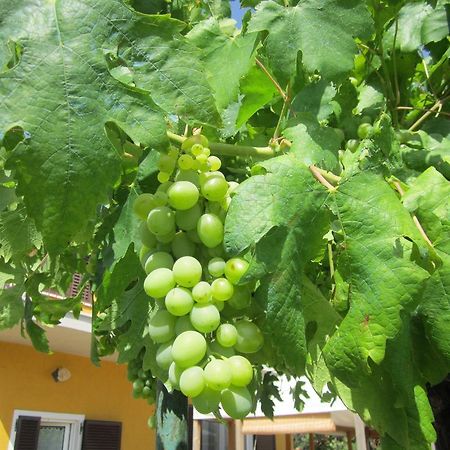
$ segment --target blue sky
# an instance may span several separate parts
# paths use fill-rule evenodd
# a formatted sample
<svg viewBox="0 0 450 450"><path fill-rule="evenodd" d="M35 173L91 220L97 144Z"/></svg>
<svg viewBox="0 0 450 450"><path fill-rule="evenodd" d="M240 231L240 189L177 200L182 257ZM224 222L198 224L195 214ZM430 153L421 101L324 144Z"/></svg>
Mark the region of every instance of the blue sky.
<svg viewBox="0 0 450 450"><path fill-rule="evenodd" d="M239 0L230 0L231 8L231 14L232 18L236 20L238 28L240 28L242 23L242 18L245 12L248 8L241 9Z"/></svg>

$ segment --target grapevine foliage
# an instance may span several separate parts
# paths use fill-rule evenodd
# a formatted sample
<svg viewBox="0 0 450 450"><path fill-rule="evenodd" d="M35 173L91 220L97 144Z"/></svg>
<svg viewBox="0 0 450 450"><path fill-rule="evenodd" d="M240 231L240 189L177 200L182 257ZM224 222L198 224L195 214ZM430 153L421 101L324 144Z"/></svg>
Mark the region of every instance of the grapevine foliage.
<svg viewBox="0 0 450 450"><path fill-rule="evenodd" d="M152 321L165 304L151 299L144 288L148 235L134 212L140 195L158 192L169 178L173 183L179 169L164 170L164 160L189 136L200 132L208 138L211 154L220 156L226 181L240 184L216 210L224 222L223 246L215 250L224 258L244 258L250 265L239 283L251 287L251 304L225 320L251 319L263 330L264 346L251 357L255 375L247 388L269 416L276 396L276 375L307 376L325 400L337 395L380 433L384 449L426 450L436 438L426 387L440 382L450 371L450 248L449 1L327 0L241 1L249 7L240 30L230 19L229 1L144 2L139 0L5 1L0 6L0 330L20 324L38 350L49 351L44 325L55 324L68 312L80 313L81 296L49 301L44 292L50 289L64 295L76 271L94 292L92 359L98 363L102 356L118 351L120 363L127 363L135 395L154 402L155 379L168 380L168 372L158 362L162 352L151 331ZM302 390L300 381L293 393L299 406ZM206 275L208 258L200 258ZM216 334L203 333L213 342ZM213 169L199 165L198 172Z"/></svg>

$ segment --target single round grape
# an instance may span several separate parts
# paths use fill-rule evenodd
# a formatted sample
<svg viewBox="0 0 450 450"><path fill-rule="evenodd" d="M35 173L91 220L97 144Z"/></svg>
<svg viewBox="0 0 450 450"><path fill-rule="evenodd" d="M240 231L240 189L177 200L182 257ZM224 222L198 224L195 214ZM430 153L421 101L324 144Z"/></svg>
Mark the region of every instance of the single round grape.
<svg viewBox="0 0 450 450"><path fill-rule="evenodd" d="M181 392L185 395L192 398L198 396L203 391L205 387L205 383L203 370L200 366L194 366L190 367L183 371L180 377L179 384Z"/></svg>
<svg viewBox="0 0 450 450"><path fill-rule="evenodd" d="M195 243L200 244L201 244L201 241L196 230L194 229L192 230L187 231L187 234L190 240Z"/></svg>
<svg viewBox="0 0 450 450"><path fill-rule="evenodd" d="M204 148L202 144L197 144L192 145L191 150L190 148L191 153L195 156L201 155L203 152L203 148Z"/></svg>
<svg viewBox="0 0 450 450"><path fill-rule="evenodd" d="M365 139L371 137L373 133L373 128L371 124L367 123L363 123L359 125L357 132L359 138L361 139Z"/></svg>
<svg viewBox="0 0 450 450"><path fill-rule="evenodd" d="M218 328L216 332L216 339L222 346L227 347L231 347L235 345L237 341L237 336L238 336L236 328L231 324L221 324Z"/></svg>
<svg viewBox="0 0 450 450"><path fill-rule="evenodd" d="M208 157L208 163L211 170L212 171L217 171L220 169L221 165L221 160L216 156L212 155Z"/></svg>
<svg viewBox="0 0 450 450"><path fill-rule="evenodd" d="M196 157L196 161L200 162L202 166L203 165L206 164L208 158L206 154L203 153L197 156ZM208 166L204 167L208 170L209 168Z"/></svg>
<svg viewBox="0 0 450 450"><path fill-rule="evenodd" d="M229 300L232 296L234 292L234 288L232 284L225 278L216 278L211 284L211 291L213 298L221 301L225 301Z"/></svg>
<svg viewBox="0 0 450 450"><path fill-rule="evenodd" d="M202 334L201 334L196 331L186 331L177 336L172 346L172 355L175 362L179 367L183 368L192 366L202 360L205 355L207 346L206 341Z"/></svg>
<svg viewBox="0 0 450 450"><path fill-rule="evenodd" d="M233 296L228 300L228 304L235 309L238 310L244 309L250 306L252 297L250 289L248 285L241 286L235 286Z"/></svg>
<svg viewBox="0 0 450 450"><path fill-rule="evenodd" d="M184 154L178 158L178 165L181 170L188 170L192 168L193 164L193 159L190 155Z"/></svg>
<svg viewBox="0 0 450 450"><path fill-rule="evenodd" d="M199 196L199 192L196 186L192 183L188 181L177 181L167 190L169 204L176 210L187 210L193 207L197 203Z"/></svg>
<svg viewBox="0 0 450 450"><path fill-rule="evenodd" d="M182 150L188 151L191 150L192 146L195 144L200 144L203 146L208 146L208 140L205 136L200 134L189 136L181 145Z"/></svg>
<svg viewBox="0 0 450 450"><path fill-rule="evenodd" d="M149 248L153 248L156 246L157 242L155 235L149 230L146 222L142 222L139 227L139 233L142 244Z"/></svg>
<svg viewBox="0 0 450 450"><path fill-rule="evenodd" d="M156 205L154 200L154 196L148 193L144 193L139 195L133 202L133 211L141 220L146 220L149 213Z"/></svg>
<svg viewBox="0 0 450 450"><path fill-rule="evenodd" d="M144 265L145 267L145 263L148 257L154 250L153 248L148 248L148 247L144 245L140 248L139 255L139 259L143 267Z"/></svg>
<svg viewBox="0 0 450 450"><path fill-rule="evenodd" d="M150 319L148 325L148 331L151 338L155 343L163 343L167 342L172 339L175 335L175 324L176 318L167 311L165 310L158 310Z"/></svg>
<svg viewBox="0 0 450 450"><path fill-rule="evenodd" d="M210 171L206 172L199 174L199 177L200 185L202 185L212 178L218 178L225 179L225 177L223 173L219 171Z"/></svg>
<svg viewBox="0 0 450 450"><path fill-rule="evenodd" d="M175 280L173 272L167 268L158 268L148 274L144 282L144 289L147 294L151 297L158 298L165 297L170 290L175 286Z"/></svg>
<svg viewBox="0 0 450 450"><path fill-rule="evenodd" d="M192 399L192 403L194 407L199 413L204 414L208 414L218 410L219 405L221 398L220 392L209 388L206 386L201 394Z"/></svg>
<svg viewBox="0 0 450 450"><path fill-rule="evenodd" d="M236 420L243 419L252 411L253 407L253 400L251 395L247 388L243 387L236 387L232 386L222 391L221 396L221 403L224 410L229 416Z"/></svg>
<svg viewBox="0 0 450 450"><path fill-rule="evenodd" d="M225 266L225 260L219 257L213 257L208 263L208 272L214 277L220 277L224 274Z"/></svg>
<svg viewBox="0 0 450 450"><path fill-rule="evenodd" d="M238 284L243 275L245 274L248 268L249 264L245 259L237 257L228 260L226 263L224 272L227 279L233 284Z"/></svg>
<svg viewBox="0 0 450 450"><path fill-rule="evenodd" d="M234 323L238 334L237 342L235 345L236 350L242 353L255 353L263 346L264 340L263 336L259 328L253 323L244 319Z"/></svg>
<svg viewBox="0 0 450 450"><path fill-rule="evenodd" d="M142 391L142 397L143 399L147 399L151 397L152 397L153 393L154 393L152 388L148 386L144 386L143 390Z"/></svg>
<svg viewBox="0 0 450 450"><path fill-rule="evenodd" d="M199 175L196 170L179 170L175 176L175 181L188 181L192 183L199 188L200 184ZM196 161L193 161L193 165L194 163Z"/></svg>
<svg viewBox="0 0 450 450"><path fill-rule="evenodd" d="M178 259L184 256L194 256L195 254L196 248L195 244L191 241L186 233L180 230L174 237L172 241L171 248L173 255Z"/></svg>
<svg viewBox="0 0 450 450"><path fill-rule="evenodd" d="M176 229L174 229L169 232L169 233L156 236L156 240L157 239L159 243L167 244L171 243L174 238L176 233L175 230Z"/></svg>
<svg viewBox="0 0 450 450"><path fill-rule="evenodd" d="M219 201L223 199L227 193L229 187L227 182L225 179L218 177L214 177L207 180L201 187L201 191L202 195L210 201Z"/></svg>
<svg viewBox="0 0 450 450"><path fill-rule="evenodd" d="M195 329L203 333L208 333L215 330L219 326L220 322L220 313L216 306L212 304L198 304L194 304L190 313L190 318L191 322Z"/></svg>
<svg viewBox="0 0 450 450"><path fill-rule="evenodd" d="M158 207L167 205L168 199L167 193L161 190L162 191L157 191L154 195L155 206Z"/></svg>
<svg viewBox="0 0 450 450"><path fill-rule="evenodd" d="M178 366L177 366L175 362L172 362L169 368L168 373L168 378L173 388L178 389L179 387L179 382L183 369Z"/></svg>
<svg viewBox="0 0 450 450"><path fill-rule="evenodd" d="M219 359L212 359L206 366L204 369L204 379L208 387L217 391L221 391L226 388L230 386L232 378L232 373L230 368L227 362L223 360Z"/></svg>
<svg viewBox="0 0 450 450"><path fill-rule="evenodd" d="M220 219L216 215L212 214L203 214L198 221L197 226L197 232L199 237L201 241L206 247L211 248L215 247L222 243L224 234L223 225Z"/></svg>
<svg viewBox="0 0 450 450"><path fill-rule="evenodd" d="M144 268L147 274L159 268L163 268L172 269L174 261L172 255L166 252L154 252L148 256L147 260L146 260Z"/></svg>
<svg viewBox="0 0 450 450"><path fill-rule="evenodd" d="M171 156L167 154L161 154L159 158L157 166L160 171L163 172L171 173L174 169L176 164L176 157Z"/></svg>
<svg viewBox="0 0 450 450"><path fill-rule="evenodd" d="M159 173L158 171L157 179L160 183L164 183L168 181L170 179L171 173L167 172L164 172L160 171Z"/></svg>
<svg viewBox="0 0 450 450"><path fill-rule="evenodd" d="M195 331L195 329L192 324L190 320L189 316L182 316L177 319L175 326L175 331L176 335L178 335L186 331Z"/></svg>
<svg viewBox="0 0 450 450"><path fill-rule="evenodd" d="M208 355L222 356L228 358L235 355L235 350L231 347L224 347L217 342L218 341L213 341L208 344Z"/></svg>
<svg viewBox="0 0 450 450"><path fill-rule="evenodd" d="M175 214L169 207L165 206L160 206L153 209L148 215L147 219L147 223L149 230L157 236L160 235L166 235L171 232L175 230Z"/></svg>
<svg viewBox="0 0 450 450"><path fill-rule="evenodd" d="M200 205L198 203L191 208L187 210L181 211L177 211L175 216L176 220L176 225L182 230L187 231L196 229L198 221L202 215L203 211Z"/></svg>
<svg viewBox="0 0 450 450"><path fill-rule="evenodd" d="M195 285L192 290L192 295L195 301L199 303L209 303L212 299L211 291L211 287L210 284L204 281L201 281Z"/></svg>
<svg viewBox="0 0 450 450"><path fill-rule="evenodd" d="M253 367L248 359L240 355L231 356L227 361L231 371L232 377L231 383L235 386L244 387L248 385L252 381L253 377Z"/></svg>
<svg viewBox="0 0 450 450"><path fill-rule="evenodd" d="M133 382L133 391L140 394L142 391L145 385L144 381L140 380L142 379L138 379Z"/></svg>
<svg viewBox="0 0 450 450"><path fill-rule="evenodd" d="M221 217L221 215L225 213L225 217L231 203L231 198L228 194L220 201L220 205L222 210L219 214L219 217Z"/></svg>
<svg viewBox="0 0 450 450"><path fill-rule="evenodd" d="M158 366L164 370L168 370L170 366L173 362L172 351L172 342L168 342L159 346L156 353L156 362Z"/></svg>
<svg viewBox="0 0 450 450"><path fill-rule="evenodd" d="M162 194L167 194L168 189L170 188L173 183L170 181L166 182L165 182L159 185L156 191L155 196L157 193Z"/></svg>
<svg viewBox="0 0 450 450"><path fill-rule="evenodd" d="M359 141L355 139L349 139L346 144L346 148L352 152L353 153L356 151L359 145Z"/></svg>
<svg viewBox="0 0 450 450"><path fill-rule="evenodd" d="M196 285L200 280L202 275L202 268L200 263L197 259L190 256L185 256L175 261L173 268L173 273L175 280L180 286L187 287L192 287Z"/></svg>
<svg viewBox="0 0 450 450"><path fill-rule="evenodd" d="M165 304L166 308L169 312L175 316L183 316L189 313L193 307L194 301L191 294L190 290L185 288L179 287L175 287L166 294L165 300Z"/></svg>

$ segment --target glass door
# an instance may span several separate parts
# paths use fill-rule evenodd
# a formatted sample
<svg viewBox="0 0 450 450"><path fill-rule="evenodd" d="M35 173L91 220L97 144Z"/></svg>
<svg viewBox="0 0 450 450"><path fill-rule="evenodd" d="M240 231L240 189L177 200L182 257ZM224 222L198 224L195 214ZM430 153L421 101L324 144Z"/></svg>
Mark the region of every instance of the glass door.
<svg viewBox="0 0 450 450"><path fill-rule="evenodd" d="M43 421L45 422L41 422L37 450L69 450L70 434L70 424L61 423L53 422L47 422Z"/></svg>

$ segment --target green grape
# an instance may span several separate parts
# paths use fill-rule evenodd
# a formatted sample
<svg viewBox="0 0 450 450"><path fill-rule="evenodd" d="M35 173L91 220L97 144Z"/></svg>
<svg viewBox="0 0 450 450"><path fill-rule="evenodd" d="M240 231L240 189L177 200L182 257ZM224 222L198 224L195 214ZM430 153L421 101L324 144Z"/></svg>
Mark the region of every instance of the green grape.
<svg viewBox="0 0 450 450"><path fill-rule="evenodd" d="M205 355L207 347L206 340L201 334L196 331L186 331L177 336L172 346L172 355L175 362L179 367L184 368L192 366L202 360Z"/></svg>
<svg viewBox="0 0 450 450"><path fill-rule="evenodd" d="M155 343L163 343L167 342L172 339L175 335L175 324L176 318L167 311L165 310L159 310L151 317L148 323L148 331L151 338Z"/></svg>
<svg viewBox="0 0 450 450"><path fill-rule="evenodd" d="M221 165L221 160L216 156L213 155L208 157L208 163L211 171L217 171L220 169Z"/></svg>
<svg viewBox="0 0 450 450"><path fill-rule="evenodd" d="M167 310L172 314L176 316L183 316L189 313L192 309L194 302L190 290L185 288L179 287L175 287L166 294L165 301L165 305Z"/></svg>
<svg viewBox="0 0 450 450"><path fill-rule="evenodd" d="M151 387L147 386L145 386L142 391L142 398L145 399L150 399L154 397L154 391Z"/></svg>
<svg viewBox="0 0 450 450"><path fill-rule="evenodd" d="M227 361L231 371L232 377L231 384L235 386L244 387L248 385L252 381L253 377L253 368L249 360L245 357L238 355L230 357Z"/></svg>
<svg viewBox="0 0 450 450"><path fill-rule="evenodd" d="M198 134L197 135L193 135L189 137L182 143L181 148L186 151L190 150L193 145L196 144L200 144L203 146L208 146L208 141L206 137L202 135Z"/></svg>
<svg viewBox="0 0 450 450"><path fill-rule="evenodd" d="M221 396L221 403L224 410L229 416L236 420L245 418L253 409L253 399L250 393L247 388L243 387L236 387L232 386L222 391Z"/></svg>
<svg viewBox="0 0 450 450"><path fill-rule="evenodd" d="M148 257L154 250L153 248L151 249L143 245L140 250L139 253L139 259L143 267L144 265L145 267L145 263Z"/></svg>
<svg viewBox="0 0 450 450"><path fill-rule="evenodd" d="M178 335L186 331L195 331L195 329L192 324L190 320L189 316L182 316L177 319L175 326L175 331L176 335Z"/></svg>
<svg viewBox="0 0 450 450"><path fill-rule="evenodd" d="M173 183L170 181L166 182L165 182L159 185L156 191L155 196L157 193L162 194L167 194L168 189L170 188Z"/></svg>
<svg viewBox="0 0 450 450"><path fill-rule="evenodd" d="M194 407L199 413L204 414L208 414L218 410L219 405L221 398L220 392L206 387L205 388L202 393L192 399L192 403Z"/></svg>
<svg viewBox="0 0 450 450"><path fill-rule="evenodd" d="M208 179L205 183L203 183L201 187L201 191L202 195L210 201L219 201L223 199L227 193L229 187L227 182L225 179L218 177L213 177Z"/></svg>
<svg viewBox="0 0 450 450"><path fill-rule="evenodd" d="M220 322L220 313L216 306L212 304L194 304L190 313L190 318L191 322L195 329L199 331L204 333L208 333L215 330L219 326Z"/></svg>
<svg viewBox="0 0 450 450"><path fill-rule="evenodd" d="M153 209L149 214L147 218L147 223L149 230L157 236L162 235L166 235L171 232L175 230L175 213L168 207L164 206L160 206Z"/></svg>
<svg viewBox="0 0 450 450"><path fill-rule="evenodd" d="M222 356L228 358L235 355L235 350L231 347L224 347L217 342L218 341L213 341L208 344L208 355L215 355Z"/></svg>
<svg viewBox="0 0 450 450"><path fill-rule="evenodd" d="M145 381L147 379L147 375L143 368L140 368L138 372L138 377L143 380Z"/></svg>
<svg viewBox="0 0 450 450"><path fill-rule="evenodd" d="M199 175L196 171L197 170L179 170L175 176L175 181L188 181L192 183L197 187L199 187L200 186ZM194 160L193 163L191 164L194 164Z"/></svg>
<svg viewBox="0 0 450 450"><path fill-rule="evenodd" d="M193 159L190 155L184 154L180 156L178 160L178 165L181 170L188 170L192 168L193 164Z"/></svg>
<svg viewBox="0 0 450 450"><path fill-rule="evenodd" d="M224 272L227 279L233 284L238 284L243 275L245 274L248 268L249 264L246 260L242 258L237 257L229 259L226 263Z"/></svg>
<svg viewBox="0 0 450 450"><path fill-rule="evenodd" d="M175 217L176 221L176 225L182 230L187 231L196 229L197 223L203 212L201 207L198 203L191 208L187 210L181 211L176 211Z"/></svg>
<svg viewBox="0 0 450 450"><path fill-rule="evenodd" d="M237 341L235 345L236 350L242 353L255 353L263 346L264 340L263 336L259 328L253 323L244 319L234 323L238 334Z"/></svg>
<svg viewBox="0 0 450 450"><path fill-rule="evenodd" d="M141 220L146 220L149 213L156 205L153 194L145 193L140 195L133 201L133 211Z"/></svg>
<svg viewBox="0 0 450 450"><path fill-rule="evenodd" d="M216 332L216 338L219 343L224 347L231 347L235 345L237 341L237 336L238 336L236 328L231 324L221 324L218 328Z"/></svg>
<svg viewBox="0 0 450 450"><path fill-rule="evenodd" d="M239 183L233 181L229 181L231 182L228 182L229 187L228 191L228 195L230 196L235 193L236 189L239 187Z"/></svg>
<svg viewBox="0 0 450 450"><path fill-rule="evenodd" d="M149 416L148 421L147 419L147 424L148 428L153 429L157 428L156 427L156 418L154 413L153 415Z"/></svg>
<svg viewBox="0 0 450 450"><path fill-rule="evenodd" d="M223 213L226 217L226 212L227 212L231 203L231 198L228 194L220 201L221 211L219 212L219 216L220 218Z"/></svg>
<svg viewBox="0 0 450 450"><path fill-rule="evenodd" d="M191 152L194 156L198 156L202 154L204 149L203 145L199 144L193 144L190 150Z"/></svg>
<svg viewBox="0 0 450 450"><path fill-rule="evenodd" d="M192 398L198 396L204 390L205 386L205 382L204 378L203 369L197 366L192 366L183 371L180 377L179 384L181 392L185 395Z"/></svg>
<svg viewBox="0 0 450 450"><path fill-rule="evenodd" d="M148 274L144 282L144 289L147 294L151 297L158 298L165 297L170 290L175 286L175 282L174 273L170 269L166 268L158 268Z"/></svg>
<svg viewBox="0 0 450 450"><path fill-rule="evenodd" d="M252 297L251 292L248 285L242 286L235 286L233 296L228 300L228 304L235 309L238 310L244 309L250 306Z"/></svg>
<svg viewBox="0 0 450 450"><path fill-rule="evenodd" d="M176 161L178 157L179 153L179 152L178 148L174 146L170 146L170 147L167 154Z"/></svg>
<svg viewBox="0 0 450 450"><path fill-rule="evenodd" d="M146 222L142 222L139 227L139 233L141 241L145 246L149 248L153 248L156 246L157 242L155 235L149 230Z"/></svg>
<svg viewBox="0 0 450 450"><path fill-rule="evenodd" d="M221 391L226 388L230 386L232 379L232 373L227 361L219 359L212 359L206 366L204 369L204 380L207 386L212 389L217 391Z"/></svg>
<svg viewBox="0 0 450 450"><path fill-rule="evenodd" d="M200 163L202 166L206 164L208 156L203 153L197 156L196 157L196 161L200 162ZM209 168L207 165L206 167L207 171Z"/></svg>
<svg viewBox="0 0 450 450"><path fill-rule="evenodd" d="M192 290L192 295L195 301L199 303L209 303L212 299L211 291L211 287L210 284L204 281L201 281L195 285Z"/></svg>
<svg viewBox="0 0 450 450"><path fill-rule="evenodd" d="M219 257L213 257L208 263L208 264L207 268L209 273L214 277L221 277L224 273L226 263L225 263L224 259L223 259Z"/></svg>
<svg viewBox="0 0 450 450"><path fill-rule="evenodd" d="M207 157L209 157L211 153L210 147L209 149L207 146L204 146L202 154L206 156Z"/></svg>
<svg viewBox="0 0 450 450"><path fill-rule="evenodd" d="M158 172L157 179L160 183L164 183L168 181L169 181L171 173L165 172L160 172L162 171Z"/></svg>
<svg viewBox="0 0 450 450"><path fill-rule="evenodd" d="M144 381L140 380L142 379L138 379L133 382L133 391L136 393L141 394L143 389L145 385Z"/></svg>
<svg viewBox="0 0 450 450"><path fill-rule="evenodd" d="M196 248L195 244L191 241L185 232L181 231L175 235L172 241L171 248L173 255L178 259L184 256L194 256L195 254Z"/></svg>
<svg viewBox="0 0 450 450"><path fill-rule="evenodd" d="M193 207L197 203L199 196L199 192L196 186L192 183L188 181L177 181L167 190L169 204L176 210L187 210Z"/></svg>
<svg viewBox="0 0 450 450"><path fill-rule="evenodd" d="M211 292L214 299L221 301L225 301L229 300L232 296L234 292L234 288L232 284L225 278L216 278L211 284Z"/></svg>
<svg viewBox="0 0 450 450"><path fill-rule="evenodd" d="M174 261L172 256L168 253L164 252L155 252L150 254L145 263L144 268L147 274L159 268L163 268L172 269Z"/></svg>
<svg viewBox="0 0 450 450"><path fill-rule="evenodd" d="M179 382L183 369L177 366L175 362L172 362L172 363L169 368L168 373L168 378L173 388L178 389L179 387Z"/></svg>
<svg viewBox="0 0 450 450"><path fill-rule="evenodd" d="M359 141L355 139L349 139L346 144L346 148L352 152L353 153L356 151L359 145Z"/></svg>
<svg viewBox="0 0 450 450"><path fill-rule="evenodd" d="M224 307L225 307L225 303L222 301L214 300L213 304L215 305L219 312L223 311Z"/></svg>
<svg viewBox="0 0 450 450"><path fill-rule="evenodd" d="M159 207L160 206L164 206L166 205L168 201L168 197L166 193L167 192L160 190L162 191L157 191L154 195L155 206Z"/></svg>
<svg viewBox="0 0 450 450"><path fill-rule="evenodd" d="M192 287L196 285L200 280L202 275L202 268L200 263L197 259L190 256L185 256L178 259L174 264L173 269L173 273L175 280L180 286L187 287Z"/></svg>
<svg viewBox="0 0 450 450"><path fill-rule="evenodd" d="M199 237L201 241L206 247L211 248L215 247L222 243L224 234L223 225L220 219L216 215L212 214L203 214L198 221L197 226L197 232Z"/></svg>
<svg viewBox="0 0 450 450"><path fill-rule="evenodd" d="M160 172L166 172L170 174L174 170L176 163L176 157L171 156L167 154L161 154L159 159L158 162L157 166Z"/></svg>
<svg viewBox="0 0 450 450"><path fill-rule="evenodd" d="M169 233L156 236L156 238L160 243L167 244L171 243L174 238L176 233L175 230L176 229L174 229L169 232Z"/></svg>
<svg viewBox="0 0 450 450"><path fill-rule="evenodd" d="M194 229L195 230L191 230L187 231L187 234L190 240L195 243L200 244L202 243L200 239L196 230Z"/></svg>
<svg viewBox="0 0 450 450"><path fill-rule="evenodd" d="M365 139L371 137L373 134L373 128L371 124L367 123L363 123L359 125L357 132L359 138L361 139Z"/></svg>
<svg viewBox="0 0 450 450"><path fill-rule="evenodd" d="M155 360L157 365L164 370L168 370L170 366L173 362L172 351L172 342L168 342L159 346L156 352L156 356Z"/></svg>

